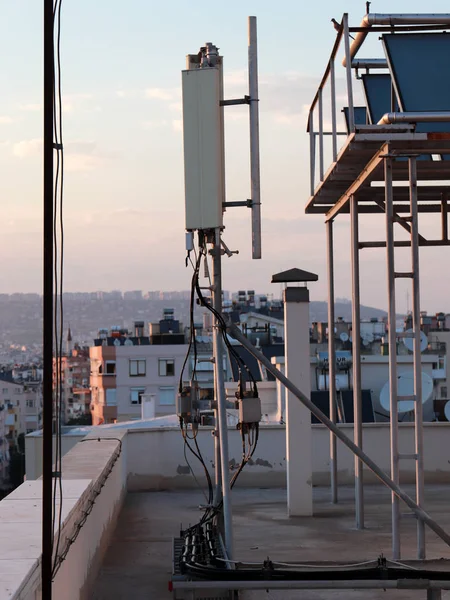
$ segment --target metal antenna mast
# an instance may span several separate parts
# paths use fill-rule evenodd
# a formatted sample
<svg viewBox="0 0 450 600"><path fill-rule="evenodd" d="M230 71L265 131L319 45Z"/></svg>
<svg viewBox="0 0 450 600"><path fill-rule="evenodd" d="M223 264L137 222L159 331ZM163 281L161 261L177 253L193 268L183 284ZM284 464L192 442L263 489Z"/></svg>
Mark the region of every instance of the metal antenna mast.
<svg viewBox="0 0 450 600"><path fill-rule="evenodd" d="M205 244L209 244L212 258L212 269L211 302L215 313L213 334L215 413L216 426L214 432L215 454L215 486L214 503L216 507L223 501L223 525L226 551L229 559L233 557L233 537L225 386L223 368L223 351L222 325L216 315L222 315L222 253L230 254L221 238L223 227L223 213L227 207L249 207L252 212L252 258L261 259L260 174L259 151L259 125L256 17L248 17L248 62L249 94L243 98L225 100L223 96L223 60L214 44L208 41L198 54L187 55L187 70L182 73L183 91L183 117L185 174L186 228L188 232L198 231ZM246 200L227 202L225 192L224 129L224 106L249 105L250 144L251 198ZM192 249L192 234L188 233L187 251Z"/></svg>

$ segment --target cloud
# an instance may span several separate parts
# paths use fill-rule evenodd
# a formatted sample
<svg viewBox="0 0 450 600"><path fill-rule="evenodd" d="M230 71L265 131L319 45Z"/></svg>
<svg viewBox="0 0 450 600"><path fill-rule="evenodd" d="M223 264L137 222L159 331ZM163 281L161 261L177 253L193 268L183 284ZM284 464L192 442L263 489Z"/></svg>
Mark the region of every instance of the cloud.
<svg viewBox="0 0 450 600"><path fill-rule="evenodd" d="M36 139L24 140L13 144L13 155L21 159L37 156L42 153L42 139L38 138L34 138Z"/></svg>
<svg viewBox="0 0 450 600"><path fill-rule="evenodd" d="M19 109L22 111L35 112L42 110L42 104L36 103L29 103L31 104L21 105L20 104Z"/></svg>
<svg viewBox="0 0 450 600"><path fill-rule="evenodd" d="M147 98L165 100L172 100L174 97L174 93L172 89L156 88L147 88L145 91L145 95Z"/></svg>
<svg viewBox="0 0 450 600"><path fill-rule="evenodd" d="M165 127L168 125L168 121L164 119L160 120L154 120L144 121L142 124L143 128L146 130L159 129L157 128Z"/></svg>
<svg viewBox="0 0 450 600"><path fill-rule="evenodd" d="M183 122L182 124L182 119L175 119L173 120L172 121L172 127L175 132L182 132L182 128Z"/></svg>

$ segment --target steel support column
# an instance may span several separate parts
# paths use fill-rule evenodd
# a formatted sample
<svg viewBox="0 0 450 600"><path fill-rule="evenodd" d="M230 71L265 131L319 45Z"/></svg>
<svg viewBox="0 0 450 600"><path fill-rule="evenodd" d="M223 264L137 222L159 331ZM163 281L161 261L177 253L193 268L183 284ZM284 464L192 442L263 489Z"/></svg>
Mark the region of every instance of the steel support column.
<svg viewBox="0 0 450 600"><path fill-rule="evenodd" d="M420 313L420 280L419 257L418 210L417 183L417 157L409 157L410 198L411 216L411 261L413 277L412 282L412 307L414 339L414 394L416 399L415 406L415 441L416 467L416 503L423 508L424 500L424 469L423 446L423 419L422 396L422 377ZM422 519L417 519L417 559L425 559L425 528Z"/></svg>
<svg viewBox="0 0 450 600"><path fill-rule="evenodd" d="M214 317L213 332L213 339L215 384L220 448L220 457L221 479L223 502L223 510L225 545L227 551L228 559L232 560L233 554L233 539L232 516L229 468L228 434L225 389L223 367L223 341L218 320ZM213 275L212 298L213 306L218 313L222 314L222 278L221 261L222 253L220 235L220 228L215 228L212 252Z"/></svg>
<svg viewBox="0 0 450 600"><path fill-rule="evenodd" d="M330 418L333 423L337 422L336 411L337 406L336 399L336 364L335 341L334 330L335 316L334 275L334 260L333 237L333 221L331 220L326 223L327 237L327 266L328 288L328 353L329 359L328 363L329 367L329 402ZM331 430L329 435L330 443L330 479L331 503L338 503L337 462L337 442L335 434Z"/></svg>
<svg viewBox="0 0 450 600"><path fill-rule="evenodd" d="M352 335L353 371L353 393L354 415L354 440L357 447L362 449L362 408L361 385L361 359L360 350L361 346L360 323L360 280L359 257L359 234L358 211L357 197L353 195L350 200L351 240L352 297ZM355 456L355 501L356 523L357 529L364 529L363 464L359 457Z"/></svg>
<svg viewBox="0 0 450 600"><path fill-rule="evenodd" d="M390 434L391 456L391 479L399 486L398 441L398 415L397 392L397 355L395 285L394 237L393 198L392 171L392 158L386 158L384 167L385 173L386 233L387 265L388 311L389 370L390 410ZM400 522L399 499L393 492L391 496L392 509L392 554L394 559L400 559Z"/></svg>

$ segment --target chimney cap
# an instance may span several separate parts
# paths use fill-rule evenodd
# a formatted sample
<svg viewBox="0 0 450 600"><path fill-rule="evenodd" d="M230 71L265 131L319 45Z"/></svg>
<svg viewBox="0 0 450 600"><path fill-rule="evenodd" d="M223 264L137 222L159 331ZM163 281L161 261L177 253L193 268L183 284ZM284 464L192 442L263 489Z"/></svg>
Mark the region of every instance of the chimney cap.
<svg viewBox="0 0 450 600"><path fill-rule="evenodd" d="M272 283L283 283L306 282L313 282L318 281L318 275L314 273L310 272L297 268L294 268L272 275Z"/></svg>

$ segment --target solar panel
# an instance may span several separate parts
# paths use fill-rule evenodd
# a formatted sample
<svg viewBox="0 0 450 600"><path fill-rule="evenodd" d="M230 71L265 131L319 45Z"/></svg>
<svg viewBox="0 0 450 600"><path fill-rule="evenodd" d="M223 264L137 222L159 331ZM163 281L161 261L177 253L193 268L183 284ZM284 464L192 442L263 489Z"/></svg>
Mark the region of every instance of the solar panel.
<svg viewBox="0 0 450 600"><path fill-rule="evenodd" d="M364 106L354 107L354 119L355 125L367 125L367 108ZM346 125L347 133L350 133L349 122L349 108L344 106L343 111Z"/></svg>
<svg viewBox="0 0 450 600"><path fill-rule="evenodd" d="M399 104L401 112L442 111L450 111L450 79L448 75L450 50L450 33L426 33L386 34L381 36ZM450 123L419 123L416 132L450 132Z"/></svg>
<svg viewBox="0 0 450 600"><path fill-rule="evenodd" d="M392 94L393 92L391 76L388 74L363 74L361 78L367 105L369 119L371 124L377 124L386 112L392 112ZM396 97L394 103L394 111L398 111L399 107Z"/></svg>
<svg viewBox="0 0 450 600"><path fill-rule="evenodd" d="M316 407L318 408L328 417L330 416L329 405L329 391L311 391L311 400ZM321 423L311 412L311 423L316 424Z"/></svg>
<svg viewBox="0 0 450 600"><path fill-rule="evenodd" d="M371 390L361 390L362 416L362 423L371 423L375 422L374 413L371 394ZM353 390L341 390L342 401L345 419L345 423L354 423Z"/></svg>

